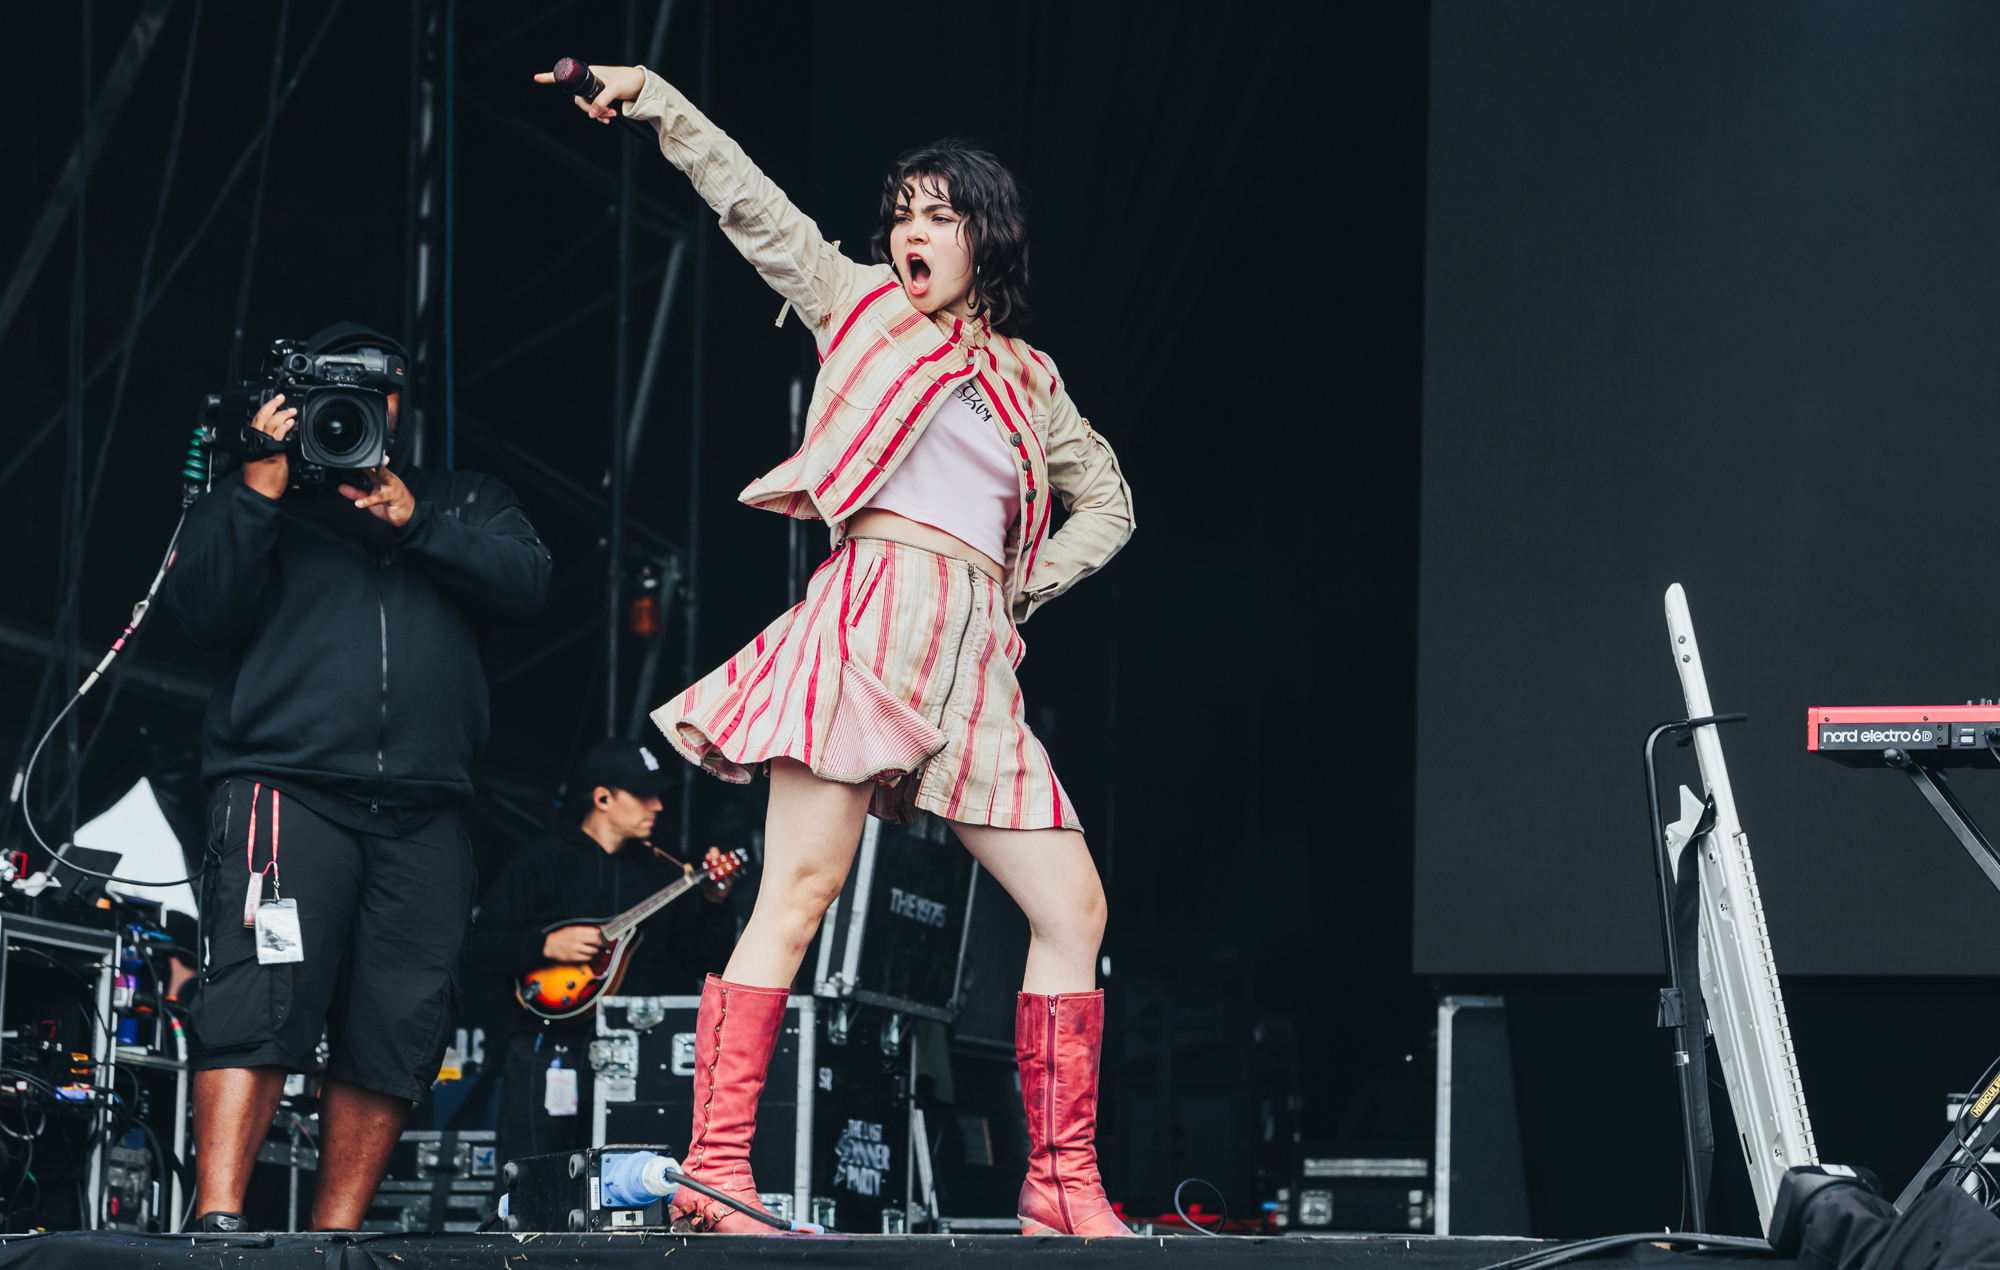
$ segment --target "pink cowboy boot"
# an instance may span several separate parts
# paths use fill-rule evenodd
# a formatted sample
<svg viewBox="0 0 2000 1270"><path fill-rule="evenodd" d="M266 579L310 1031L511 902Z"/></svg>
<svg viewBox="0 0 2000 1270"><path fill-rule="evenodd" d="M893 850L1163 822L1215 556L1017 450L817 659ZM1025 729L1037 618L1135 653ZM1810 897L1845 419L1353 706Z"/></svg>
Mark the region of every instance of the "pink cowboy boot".
<svg viewBox="0 0 2000 1270"><path fill-rule="evenodd" d="M1103 1189L1095 1152L1099 1069L1104 1025L1104 1000L1102 991L1052 996L1020 992L1017 999L1016 1033L1017 1060L1031 1146L1027 1173L1017 1206L1023 1234L1062 1234L1095 1237L1132 1235L1132 1231L1115 1215Z"/></svg>
<svg viewBox="0 0 2000 1270"><path fill-rule="evenodd" d="M749 1153L755 1130L755 1111L784 1017L788 991L731 984L711 973L706 979L697 1021L692 1130L682 1173L763 1212L752 1173ZM683 1187L669 1210L675 1219L685 1218L692 1229L722 1233L773 1234L776 1229Z"/></svg>

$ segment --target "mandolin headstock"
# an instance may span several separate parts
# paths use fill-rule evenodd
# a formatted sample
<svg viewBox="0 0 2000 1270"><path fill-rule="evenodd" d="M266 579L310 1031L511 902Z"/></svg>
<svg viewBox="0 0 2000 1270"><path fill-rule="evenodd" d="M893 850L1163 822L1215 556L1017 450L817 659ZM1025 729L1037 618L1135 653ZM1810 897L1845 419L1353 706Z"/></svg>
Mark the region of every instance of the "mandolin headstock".
<svg viewBox="0 0 2000 1270"><path fill-rule="evenodd" d="M720 856L714 861L704 866L702 871L704 881L710 883L720 882L736 874L748 866L750 858L747 850L739 848Z"/></svg>

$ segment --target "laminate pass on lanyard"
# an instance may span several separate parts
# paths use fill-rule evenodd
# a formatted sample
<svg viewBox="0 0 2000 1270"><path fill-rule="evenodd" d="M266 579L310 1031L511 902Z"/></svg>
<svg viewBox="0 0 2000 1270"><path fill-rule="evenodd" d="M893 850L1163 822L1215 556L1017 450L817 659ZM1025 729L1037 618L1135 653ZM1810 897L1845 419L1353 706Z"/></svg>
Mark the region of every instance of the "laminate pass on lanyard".
<svg viewBox="0 0 2000 1270"><path fill-rule="evenodd" d="M244 926L254 929L257 958L260 964L298 963L304 960L302 934L295 900L282 898L278 862L281 815L281 792L274 786L270 817L271 834L270 859L263 870L255 867L256 814L262 788L259 783L254 785L246 847L246 867L248 874L244 912ZM269 900L263 899L264 879L269 874L272 896Z"/></svg>

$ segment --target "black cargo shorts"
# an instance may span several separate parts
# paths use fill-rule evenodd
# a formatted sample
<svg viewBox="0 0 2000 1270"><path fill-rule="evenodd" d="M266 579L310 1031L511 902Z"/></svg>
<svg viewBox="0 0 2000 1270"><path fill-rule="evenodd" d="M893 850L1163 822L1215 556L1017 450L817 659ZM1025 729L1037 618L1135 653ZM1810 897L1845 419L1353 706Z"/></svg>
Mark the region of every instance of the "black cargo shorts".
<svg viewBox="0 0 2000 1270"><path fill-rule="evenodd" d="M209 801L208 864L201 895L202 977L188 1010L194 1071L267 1065L309 1071L324 1028L329 1044L328 1075L343 1082L415 1101L434 1083L456 1019L460 962L477 882L472 852L458 808L441 808L401 834L370 833L320 814L265 782L233 777L215 786ZM253 929L243 919L253 877L263 897L296 901L304 951L301 962L260 964Z"/></svg>

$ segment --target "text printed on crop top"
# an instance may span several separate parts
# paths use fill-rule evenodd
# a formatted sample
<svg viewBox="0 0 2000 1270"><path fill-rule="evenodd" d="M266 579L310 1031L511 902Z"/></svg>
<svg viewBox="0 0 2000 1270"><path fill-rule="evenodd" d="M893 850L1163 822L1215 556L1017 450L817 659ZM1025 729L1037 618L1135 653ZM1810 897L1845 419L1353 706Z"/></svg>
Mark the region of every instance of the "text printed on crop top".
<svg viewBox="0 0 2000 1270"><path fill-rule="evenodd" d="M997 562L1006 560L1006 533L1019 512L1019 481L1015 454L1002 435L998 421L972 381L966 381L938 409L914 447L865 506L895 513L948 533Z"/></svg>

